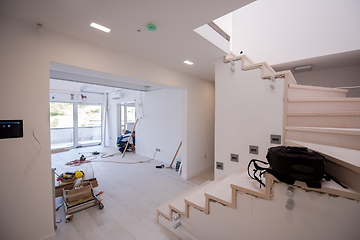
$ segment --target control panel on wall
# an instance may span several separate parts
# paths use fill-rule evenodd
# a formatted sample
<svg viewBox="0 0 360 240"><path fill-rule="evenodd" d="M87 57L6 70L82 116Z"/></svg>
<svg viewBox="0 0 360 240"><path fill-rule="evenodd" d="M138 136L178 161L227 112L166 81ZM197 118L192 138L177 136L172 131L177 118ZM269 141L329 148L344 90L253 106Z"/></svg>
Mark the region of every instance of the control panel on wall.
<svg viewBox="0 0 360 240"><path fill-rule="evenodd" d="M13 138L22 138L23 136L23 120L0 120L0 139Z"/></svg>

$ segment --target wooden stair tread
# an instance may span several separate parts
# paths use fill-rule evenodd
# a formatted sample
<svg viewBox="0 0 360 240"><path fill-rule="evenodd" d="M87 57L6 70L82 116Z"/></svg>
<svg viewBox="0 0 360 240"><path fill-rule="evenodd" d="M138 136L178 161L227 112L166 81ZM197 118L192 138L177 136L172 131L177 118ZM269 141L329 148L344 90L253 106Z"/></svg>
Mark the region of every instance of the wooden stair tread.
<svg viewBox="0 0 360 240"><path fill-rule="evenodd" d="M323 97L321 98L288 98L288 102L360 102L360 98L352 98L334 97Z"/></svg>
<svg viewBox="0 0 360 240"><path fill-rule="evenodd" d="M224 175L220 177L206 185L200 188L195 192L189 195L184 199L185 203L198 209L206 213L208 213L208 203L206 200L205 196L205 192L224 179L228 177L228 175Z"/></svg>
<svg viewBox="0 0 360 240"><path fill-rule="evenodd" d="M210 181L206 181L206 182L200 185L195 186L189 190L180 195L169 202L169 207L173 210L184 216L188 217L188 213L185 202L184 201L185 198L199 189L212 182Z"/></svg>
<svg viewBox="0 0 360 240"><path fill-rule="evenodd" d="M233 194L233 190L231 187L231 183L236 179L240 177L246 170L244 169L239 169L239 170L233 173L214 186L210 189L205 192L205 196L210 199L212 199L219 202L231 207L235 208L236 205L235 200L235 194Z"/></svg>
<svg viewBox="0 0 360 240"><path fill-rule="evenodd" d="M242 174L235 180L231 183L231 188L243 192L248 193L252 195L267 199L270 199L270 182L264 182L267 188L263 187L260 188L260 184L256 181L250 178L248 175L247 171Z"/></svg>
<svg viewBox="0 0 360 240"><path fill-rule="evenodd" d="M356 172L360 173L360 151L358 150L338 147L318 144L299 141L289 140L284 141L289 145L294 145L306 147L320 153L333 162L352 170Z"/></svg>
<svg viewBox="0 0 360 240"><path fill-rule="evenodd" d="M304 127L292 126L288 126L287 125L286 130L299 131L313 132L330 133L336 134L355 135L360 136L360 129L358 128L333 128L315 127Z"/></svg>
<svg viewBox="0 0 360 240"><path fill-rule="evenodd" d="M345 89L340 89L325 87L314 86L306 85L290 84L289 83L289 88L303 89L312 90L328 91L339 92L347 93L349 91Z"/></svg>
<svg viewBox="0 0 360 240"><path fill-rule="evenodd" d="M160 214L170 221L171 221L171 211L172 211L169 207L169 202L167 202L157 208L156 211L157 209L157 214Z"/></svg>
<svg viewBox="0 0 360 240"><path fill-rule="evenodd" d="M287 116L360 116L360 111L345 111L341 112L337 111L325 111L323 112L289 112L288 111Z"/></svg>
<svg viewBox="0 0 360 240"><path fill-rule="evenodd" d="M321 189L311 188L307 187L306 183L304 182L299 181L295 181L294 185L302 188L306 190L310 190L338 196L340 196L356 200L360 200L360 193L359 193L354 190L350 188L346 189L342 187L338 184L331 180L332 181L327 181L323 179L321 182L322 186L322 188ZM269 174L267 174L269 179L279 182L273 175Z"/></svg>

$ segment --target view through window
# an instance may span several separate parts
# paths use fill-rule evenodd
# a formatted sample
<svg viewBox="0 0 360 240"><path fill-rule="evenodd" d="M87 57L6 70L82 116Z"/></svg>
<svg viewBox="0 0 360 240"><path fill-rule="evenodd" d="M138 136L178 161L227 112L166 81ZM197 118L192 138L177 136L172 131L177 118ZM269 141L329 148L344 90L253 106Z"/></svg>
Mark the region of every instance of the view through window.
<svg viewBox="0 0 360 240"><path fill-rule="evenodd" d="M73 103L55 102L50 102L50 116L51 138L51 149L52 149L83 146L88 145L101 144L102 136L101 137L102 121L102 105L94 105Z"/></svg>

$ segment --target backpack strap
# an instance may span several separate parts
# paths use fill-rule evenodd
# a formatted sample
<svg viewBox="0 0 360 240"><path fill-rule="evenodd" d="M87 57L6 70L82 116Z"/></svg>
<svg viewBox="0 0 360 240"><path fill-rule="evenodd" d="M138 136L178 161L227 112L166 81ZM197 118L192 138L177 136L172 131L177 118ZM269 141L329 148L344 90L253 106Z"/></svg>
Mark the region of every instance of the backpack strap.
<svg viewBox="0 0 360 240"><path fill-rule="evenodd" d="M349 188L341 183L331 175L329 173L325 172L324 176L325 180L329 181L332 180L338 184L342 187L346 189L347 189Z"/></svg>
<svg viewBox="0 0 360 240"><path fill-rule="evenodd" d="M263 186L265 187L265 184L262 182L261 177L266 171L267 173L268 168L261 167L256 163L259 162L263 164L268 165L268 163L267 162L255 159L252 159L249 163L247 169L249 177L256 181L260 183L260 189L262 185ZM253 172L252 176L250 173L250 167L253 162L254 167ZM260 173L258 178L256 175L256 174L259 170Z"/></svg>

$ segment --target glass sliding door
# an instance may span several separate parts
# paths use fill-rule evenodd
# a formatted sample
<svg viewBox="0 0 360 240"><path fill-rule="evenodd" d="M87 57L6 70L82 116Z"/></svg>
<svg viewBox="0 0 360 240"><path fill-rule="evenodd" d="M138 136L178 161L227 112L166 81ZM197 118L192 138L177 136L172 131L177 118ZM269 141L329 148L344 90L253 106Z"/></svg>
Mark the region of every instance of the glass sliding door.
<svg viewBox="0 0 360 240"><path fill-rule="evenodd" d="M90 145L100 145L102 141L102 106L100 105L83 104L77 103L54 102L50 102L50 114L51 148L52 149L75 147Z"/></svg>
<svg viewBox="0 0 360 240"><path fill-rule="evenodd" d="M54 102L50 102L50 120L51 142L51 149L63 148L74 147L74 118L73 103Z"/></svg>
<svg viewBox="0 0 360 240"><path fill-rule="evenodd" d="M102 137L101 131L102 127L102 109L101 105L78 104L77 111L77 137L78 141L77 145L80 146L88 145L101 144Z"/></svg>

